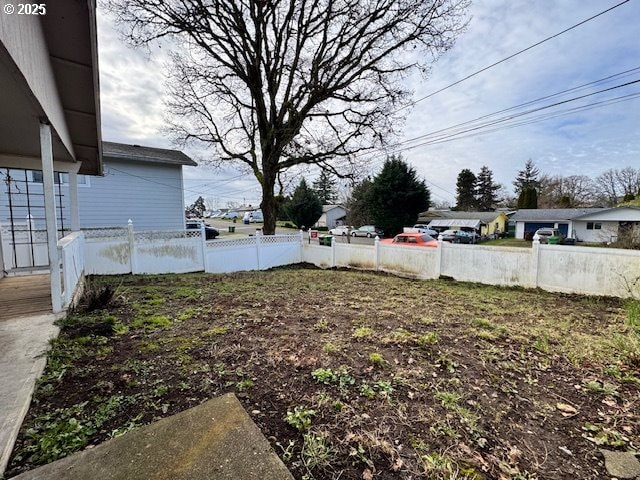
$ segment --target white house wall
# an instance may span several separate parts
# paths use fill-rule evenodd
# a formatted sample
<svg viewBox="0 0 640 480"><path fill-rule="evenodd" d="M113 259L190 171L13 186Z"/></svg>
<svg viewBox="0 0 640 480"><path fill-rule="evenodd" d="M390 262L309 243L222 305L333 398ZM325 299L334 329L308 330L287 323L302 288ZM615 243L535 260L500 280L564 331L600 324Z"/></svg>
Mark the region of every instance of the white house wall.
<svg viewBox="0 0 640 480"><path fill-rule="evenodd" d="M592 222L580 221L574 221L574 230L577 239L584 242L611 242L617 240L619 223L611 221L596 221ZM601 224L601 229L587 229L587 223L597 223Z"/></svg>
<svg viewBox="0 0 640 480"><path fill-rule="evenodd" d="M133 220L136 230L175 230L184 228L184 219L181 166L142 162L120 161L105 159L105 177L90 177L89 186L79 185L78 190L80 209L80 227L126 226L129 219Z"/></svg>

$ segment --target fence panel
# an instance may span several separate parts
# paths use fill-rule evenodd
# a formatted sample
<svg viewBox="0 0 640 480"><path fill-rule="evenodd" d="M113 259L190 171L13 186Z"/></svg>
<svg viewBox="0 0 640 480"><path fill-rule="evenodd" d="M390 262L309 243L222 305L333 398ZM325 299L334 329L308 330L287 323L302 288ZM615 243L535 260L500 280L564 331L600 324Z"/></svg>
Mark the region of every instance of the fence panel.
<svg viewBox="0 0 640 480"><path fill-rule="evenodd" d="M298 263L301 261L300 254L301 236L297 235L272 235L267 236L261 235L256 238L259 246L259 266L261 270L269 269L274 267Z"/></svg>
<svg viewBox="0 0 640 480"><path fill-rule="evenodd" d="M199 230L189 230L185 231L166 231L134 232L133 263L133 274L156 274L196 272L204 270L203 245Z"/></svg>
<svg viewBox="0 0 640 480"><path fill-rule="evenodd" d="M443 244L442 252L441 275L449 276L460 281L477 282L494 285L512 286L535 287L533 265L532 249L512 247L494 247L475 245Z"/></svg>
<svg viewBox="0 0 640 480"><path fill-rule="evenodd" d="M227 240L215 240L207 242L206 247L205 271L209 273L227 273L248 270L258 270L258 257L255 237L241 237Z"/></svg>
<svg viewBox="0 0 640 480"><path fill-rule="evenodd" d="M640 296L640 251L591 247L569 246L541 245L538 266L538 286L546 290L560 292L625 297L634 296Z"/></svg>
<svg viewBox="0 0 640 480"><path fill-rule="evenodd" d="M439 274L438 269L438 257L440 254L440 249L435 248L417 247L411 247L381 244L379 247L379 269L391 273L423 279L429 279L438 278Z"/></svg>
<svg viewBox="0 0 640 480"><path fill-rule="evenodd" d="M376 269L375 251L375 247L366 245L346 244L337 243L331 248L335 248L335 266L356 268L363 269Z"/></svg>
<svg viewBox="0 0 640 480"><path fill-rule="evenodd" d="M131 273L131 254L127 228L106 228L104 229L89 229L83 230L85 237L85 270L87 275L102 274L106 275L117 274L124 274Z"/></svg>
<svg viewBox="0 0 640 480"><path fill-rule="evenodd" d="M322 268L327 268L332 266L332 252L331 247L315 245L304 245L303 252L303 261L310 263Z"/></svg>

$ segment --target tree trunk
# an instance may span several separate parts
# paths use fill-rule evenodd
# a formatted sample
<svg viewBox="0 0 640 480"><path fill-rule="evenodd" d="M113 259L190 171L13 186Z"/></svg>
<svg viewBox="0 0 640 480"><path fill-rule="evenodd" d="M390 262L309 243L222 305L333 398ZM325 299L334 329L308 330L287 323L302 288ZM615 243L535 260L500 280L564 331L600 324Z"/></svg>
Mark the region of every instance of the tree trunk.
<svg viewBox="0 0 640 480"><path fill-rule="evenodd" d="M274 191L277 175L265 171L264 173L262 185L262 198L261 207L263 214L264 221L263 226L263 233L267 235L271 235L275 234L277 211L277 203L274 195Z"/></svg>

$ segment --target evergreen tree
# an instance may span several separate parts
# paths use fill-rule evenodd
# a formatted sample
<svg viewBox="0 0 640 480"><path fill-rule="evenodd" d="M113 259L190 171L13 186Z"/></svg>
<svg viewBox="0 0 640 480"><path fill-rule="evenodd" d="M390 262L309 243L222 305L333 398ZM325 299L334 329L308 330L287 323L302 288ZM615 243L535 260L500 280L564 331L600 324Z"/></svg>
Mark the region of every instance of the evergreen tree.
<svg viewBox="0 0 640 480"><path fill-rule="evenodd" d="M349 225L360 226L373 223L374 222L371 207L371 194L372 182L370 178L365 179L354 187L350 197L347 202L347 221Z"/></svg>
<svg viewBox="0 0 640 480"><path fill-rule="evenodd" d="M316 223L322 214L322 204L316 194L307 184L304 177L298 186L297 186L291 199L286 205L286 212L289 219L299 228L304 226L309 227Z"/></svg>
<svg viewBox="0 0 640 480"><path fill-rule="evenodd" d="M531 189L538 190L540 186L539 177L539 170L530 158L525 164L525 168L519 171L515 181L513 182L515 193L520 195L524 190Z"/></svg>
<svg viewBox="0 0 640 480"><path fill-rule="evenodd" d="M471 211L475 209L477 204L476 199L476 188L477 180L475 175L470 169L463 169L459 174L457 178L456 189L457 196L456 199L457 203L455 209L462 211Z"/></svg>
<svg viewBox="0 0 640 480"><path fill-rule="evenodd" d="M375 224L384 230L386 236L392 236L402 231L403 227L415 223L420 212L427 210L430 204L430 193L424 181L419 179L415 170L399 157L392 156L386 160L381 171L373 180L370 192L370 206L372 215Z"/></svg>
<svg viewBox="0 0 640 480"><path fill-rule="evenodd" d="M537 190L534 188L526 188L520 192L518 199L517 208L520 209L537 209L538 200L537 197Z"/></svg>
<svg viewBox="0 0 640 480"><path fill-rule="evenodd" d="M330 205L335 204L337 197L337 183L331 174L323 170L320 174L318 178L313 184L313 188L323 205Z"/></svg>
<svg viewBox="0 0 640 480"><path fill-rule="evenodd" d="M185 213L187 217L192 217L201 218L203 214L206 209L204 198L200 195L193 204L186 208Z"/></svg>
<svg viewBox="0 0 640 480"><path fill-rule="evenodd" d="M483 166L480 171L476 179L476 194L477 206L480 211L490 211L494 210L495 206L499 201L497 193L501 186L493 181L493 173L487 166Z"/></svg>

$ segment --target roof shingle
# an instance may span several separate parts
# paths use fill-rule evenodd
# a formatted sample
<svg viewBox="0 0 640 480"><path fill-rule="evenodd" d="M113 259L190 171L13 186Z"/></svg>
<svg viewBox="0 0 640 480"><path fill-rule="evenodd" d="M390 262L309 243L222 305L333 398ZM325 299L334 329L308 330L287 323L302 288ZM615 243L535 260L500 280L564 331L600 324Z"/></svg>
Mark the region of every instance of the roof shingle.
<svg viewBox="0 0 640 480"><path fill-rule="evenodd" d="M197 166L197 163L188 156L182 152L177 150L165 149L135 145L124 144L112 142L103 142L103 158L119 159L177 165Z"/></svg>

